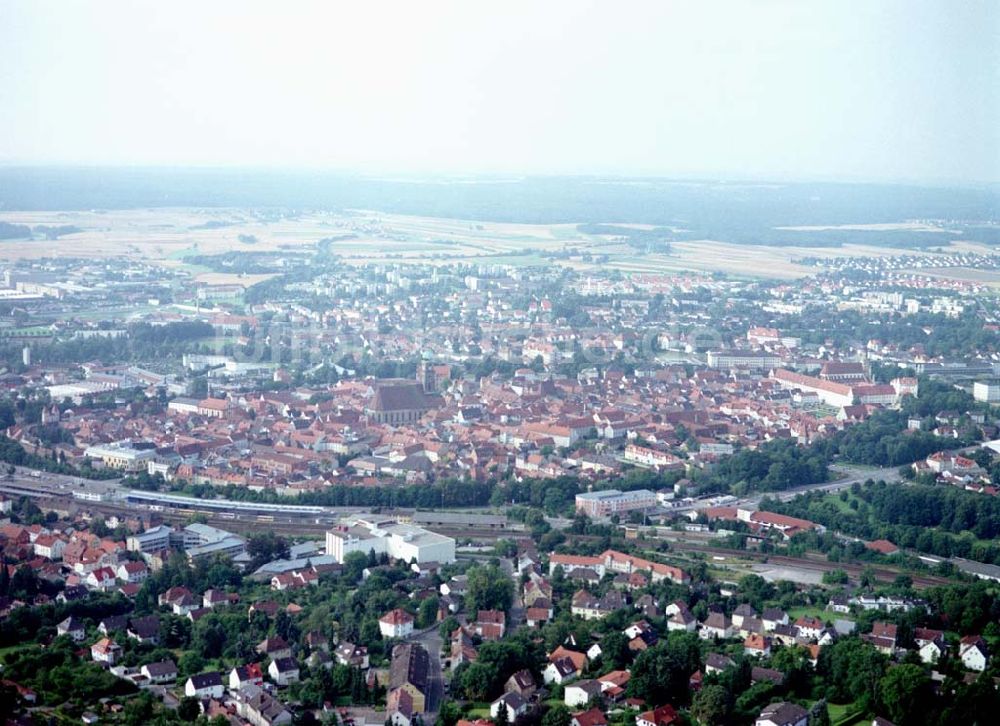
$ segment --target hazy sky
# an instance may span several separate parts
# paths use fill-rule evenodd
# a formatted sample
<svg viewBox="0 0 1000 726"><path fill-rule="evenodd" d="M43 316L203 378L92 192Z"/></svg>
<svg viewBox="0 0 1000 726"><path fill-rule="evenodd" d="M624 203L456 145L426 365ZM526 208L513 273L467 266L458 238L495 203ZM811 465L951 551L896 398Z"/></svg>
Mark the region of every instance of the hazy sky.
<svg viewBox="0 0 1000 726"><path fill-rule="evenodd" d="M465 1L229 2L214 0L151 2L0 0L0 162L316 166L370 172L549 172L960 181L1000 181L1000 2L953 0L714 1Z"/></svg>

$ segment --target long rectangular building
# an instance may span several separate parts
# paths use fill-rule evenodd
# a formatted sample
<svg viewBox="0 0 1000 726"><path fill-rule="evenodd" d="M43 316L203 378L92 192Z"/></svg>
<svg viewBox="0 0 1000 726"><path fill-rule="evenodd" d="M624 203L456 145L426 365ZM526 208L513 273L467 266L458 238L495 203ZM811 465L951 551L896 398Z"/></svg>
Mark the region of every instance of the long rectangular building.
<svg viewBox="0 0 1000 726"><path fill-rule="evenodd" d="M619 513L653 508L657 506L657 500L654 492L643 489L624 492L615 489L577 494L575 500L576 511L584 513L593 518L603 518Z"/></svg>
<svg viewBox="0 0 1000 726"><path fill-rule="evenodd" d="M718 369L747 368L752 370L767 371L780 365L782 361L781 357L775 354L764 351L746 350L727 350L725 351L709 351L707 355L707 363L709 368Z"/></svg>
<svg viewBox="0 0 1000 726"><path fill-rule="evenodd" d="M629 574L639 571L648 571L654 583L665 579L679 583L689 582L690 578L682 569L668 565L651 561L614 550L607 550L598 556L587 556L552 554L549 559L550 574L554 573L557 567L562 567L566 574L576 569L591 569L601 578L609 572Z"/></svg>
<svg viewBox="0 0 1000 726"><path fill-rule="evenodd" d="M455 562L455 542L453 538L426 530L421 527L371 515L361 515L345 520L341 525L326 533L326 553L331 556L339 563L343 563L347 554L353 552L385 554L391 558L408 562L415 560L419 564L430 562L445 564Z"/></svg>
<svg viewBox="0 0 1000 726"><path fill-rule="evenodd" d="M850 385L834 382L784 369L776 369L771 374L771 378L777 382L782 388L791 389L797 389L816 394L820 400L831 406L840 407L852 405L855 397L854 391Z"/></svg>

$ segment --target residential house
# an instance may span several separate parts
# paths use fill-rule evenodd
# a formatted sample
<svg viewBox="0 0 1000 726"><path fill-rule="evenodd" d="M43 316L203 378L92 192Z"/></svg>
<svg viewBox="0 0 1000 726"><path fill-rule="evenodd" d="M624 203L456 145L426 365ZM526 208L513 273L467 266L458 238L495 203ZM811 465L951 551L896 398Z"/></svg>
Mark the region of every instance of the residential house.
<svg viewBox="0 0 1000 726"><path fill-rule="evenodd" d="M273 681L279 686L284 687L298 682L300 678L300 670L297 662L292 657L282 657L272 660L268 668L268 673Z"/></svg>
<svg viewBox="0 0 1000 726"><path fill-rule="evenodd" d="M89 572L84 580L87 587L104 592L112 592L117 586L115 570L110 567L97 567Z"/></svg>
<svg viewBox="0 0 1000 726"><path fill-rule="evenodd" d="M292 654L291 646L280 636L268 637L255 647L256 652L272 659L286 658L290 658Z"/></svg>
<svg viewBox="0 0 1000 726"><path fill-rule="evenodd" d="M636 726L669 726L679 720L676 710L670 704L666 704L654 709L640 713L636 716L635 721Z"/></svg>
<svg viewBox="0 0 1000 726"><path fill-rule="evenodd" d="M339 664L366 670L369 666L369 656L367 647L357 645L347 642L340 642L334 650L334 656Z"/></svg>
<svg viewBox="0 0 1000 726"><path fill-rule="evenodd" d="M771 638L758 634L750 634L744 641L744 654L756 657L765 657L771 655Z"/></svg>
<svg viewBox="0 0 1000 726"><path fill-rule="evenodd" d="M720 612L711 612L703 623L699 635L703 639L725 639L733 636L733 632L731 622L725 614Z"/></svg>
<svg viewBox="0 0 1000 726"><path fill-rule="evenodd" d="M678 609L667 618L667 627L668 631L676 631L695 632L698 624L695 617L685 604L684 607Z"/></svg>
<svg viewBox="0 0 1000 726"><path fill-rule="evenodd" d="M57 625L57 635L61 636L66 635L70 636L74 642L82 642L86 637L86 628L84 622L74 616L69 616Z"/></svg>
<svg viewBox="0 0 1000 726"><path fill-rule="evenodd" d="M959 656L965 668L974 671L981 672L985 670L988 664L989 656L986 644L982 637L978 635L969 635L962 638L959 645Z"/></svg>
<svg viewBox="0 0 1000 726"><path fill-rule="evenodd" d="M160 624L159 617L154 615L137 618L132 618L127 629L127 636L141 643L155 645L159 643L160 637Z"/></svg>
<svg viewBox="0 0 1000 726"><path fill-rule="evenodd" d="M808 722L808 712L800 706L787 702L777 702L769 705L760 713L755 722L755 726L806 726Z"/></svg>
<svg viewBox="0 0 1000 726"><path fill-rule="evenodd" d="M518 692L506 692L493 702L490 707L490 712L491 716L494 720L498 719L502 709L506 711L506 719L507 723L513 723L528 711L528 702Z"/></svg>
<svg viewBox="0 0 1000 726"><path fill-rule="evenodd" d="M738 606L733 612L731 620L734 627L738 628L742 628L746 619L751 618L757 618L757 612L750 604L744 603Z"/></svg>
<svg viewBox="0 0 1000 726"><path fill-rule="evenodd" d="M504 692L516 692L526 700L530 700L538 690L537 685L533 676L528 669L523 669L516 672L508 678L504 685Z"/></svg>
<svg viewBox="0 0 1000 726"><path fill-rule="evenodd" d="M824 627L824 622L814 616L802 615L794 622L797 629L799 638L809 640L818 639Z"/></svg>
<svg viewBox="0 0 1000 726"><path fill-rule="evenodd" d="M263 672L259 663L252 663L247 665L235 667L229 672L228 677L229 688L235 691L251 686L263 687Z"/></svg>
<svg viewBox="0 0 1000 726"><path fill-rule="evenodd" d="M209 699L207 698L220 699L224 695L225 689L220 673L214 671L194 675L188 678L185 684L184 692L186 696L201 699Z"/></svg>
<svg viewBox="0 0 1000 726"><path fill-rule="evenodd" d="M608 726L608 718L600 708L595 707L588 710L572 714L570 726Z"/></svg>
<svg viewBox="0 0 1000 726"><path fill-rule="evenodd" d="M583 707L593 699L601 696L603 688L600 682L596 680L589 679L585 680L577 680L565 686L564 693L564 701L565 705L571 708L576 708Z"/></svg>
<svg viewBox="0 0 1000 726"><path fill-rule="evenodd" d="M167 684L172 683L176 680L178 673L176 664L171 660L168 660L144 665L140 668L140 673L152 684Z"/></svg>
<svg viewBox="0 0 1000 726"><path fill-rule="evenodd" d="M773 631L778 625L789 625L789 616L783 611L773 608L766 608L763 612L761 616L765 631Z"/></svg>
<svg viewBox="0 0 1000 726"><path fill-rule="evenodd" d="M560 657L549 663L543 671L543 680L545 684L565 684L577 678L579 674L579 670L574 663L569 657Z"/></svg>
<svg viewBox="0 0 1000 726"><path fill-rule="evenodd" d="M259 687L252 687L238 693L234 699L237 715L253 726L286 726L292 722L292 715L279 700L275 698Z"/></svg>
<svg viewBox="0 0 1000 726"><path fill-rule="evenodd" d="M399 607L382 616L379 620L379 626L380 632L383 638L392 639L404 638L412 634L414 627L414 617Z"/></svg>
<svg viewBox="0 0 1000 726"><path fill-rule="evenodd" d="M751 683L754 684L768 682L778 686L784 685L785 677L783 673L774 669L755 666L751 668Z"/></svg>
<svg viewBox="0 0 1000 726"><path fill-rule="evenodd" d="M389 689L390 697L394 691L405 691L406 697L399 694L394 698L412 701L412 713L416 714L423 713L426 709L426 701L429 684L429 657L427 652L421 644L409 643L403 643L396 646L393 650L390 668Z"/></svg>
<svg viewBox="0 0 1000 726"><path fill-rule="evenodd" d="M721 673L728 668L735 666L735 662L728 657L718 653L710 653L706 655L705 666L705 674Z"/></svg>
<svg viewBox="0 0 1000 726"><path fill-rule="evenodd" d="M897 644L897 625L881 621L875 621L872 626L872 632L863 636L863 639L874 645L880 652L889 655L894 655Z"/></svg>
<svg viewBox="0 0 1000 726"><path fill-rule="evenodd" d="M127 561L119 564L116 573L117 578L126 583L140 584L148 578L148 568L144 562Z"/></svg>
<svg viewBox="0 0 1000 726"><path fill-rule="evenodd" d="M478 610L475 626L475 632L484 640L499 640L506 634L506 619L504 611L494 610Z"/></svg>
<svg viewBox="0 0 1000 726"><path fill-rule="evenodd" d="M120 646L106 636L95 643L91 647L91 656L93 661L106 665L110 667L116 664L120 658L122 650Z"/></svg>

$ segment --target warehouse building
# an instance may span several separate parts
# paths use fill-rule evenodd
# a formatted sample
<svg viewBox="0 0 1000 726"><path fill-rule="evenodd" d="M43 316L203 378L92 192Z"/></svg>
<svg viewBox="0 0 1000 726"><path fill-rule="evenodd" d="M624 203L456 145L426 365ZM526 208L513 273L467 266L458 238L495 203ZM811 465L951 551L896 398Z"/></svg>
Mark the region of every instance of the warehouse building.
<svg viewBox="0 0 1000 726"><path fill-rule="evenodd" d="M421 527L374 515L359 515L346 520L340 525L326 534L326 553L342 564L347 554L354 552L384 554L391 558L408 562L415 561L419 564L430 562L445 564L455 562L455 539L426 530Z"/></svg>

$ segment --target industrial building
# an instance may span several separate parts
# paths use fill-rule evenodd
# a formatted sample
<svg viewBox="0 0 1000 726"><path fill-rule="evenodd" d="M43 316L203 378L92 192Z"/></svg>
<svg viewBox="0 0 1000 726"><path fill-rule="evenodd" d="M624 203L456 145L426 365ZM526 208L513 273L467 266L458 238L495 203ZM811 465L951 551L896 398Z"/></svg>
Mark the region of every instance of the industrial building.
<svg viewBox="0 0 1000 726"><path fill-rule="evenodd" d="M576 511L587 515L592 518L605 518L615 514L638 510L644 510L651 509L657 506L656 494L652 491L643 489L624 492L614 489L583 493L576 495L575 502Z"/></svg>
<svg viewBox="0 0 1000 726"><path fill-rule="evenodd" d="M350 518L326 534L326 553L342 564L347 554L354 552L384 554L391 558L408 562L415 561L419 564L430 562L445 564L455 562L455 540L411 524L407 524L375 515L360 515Z"/></svg>

